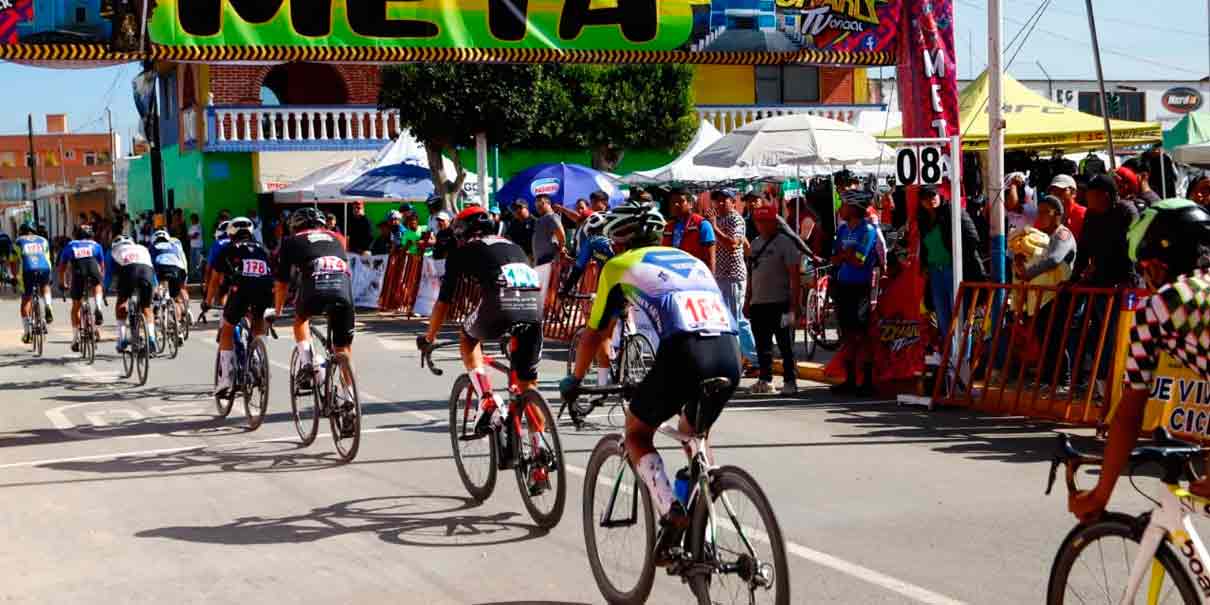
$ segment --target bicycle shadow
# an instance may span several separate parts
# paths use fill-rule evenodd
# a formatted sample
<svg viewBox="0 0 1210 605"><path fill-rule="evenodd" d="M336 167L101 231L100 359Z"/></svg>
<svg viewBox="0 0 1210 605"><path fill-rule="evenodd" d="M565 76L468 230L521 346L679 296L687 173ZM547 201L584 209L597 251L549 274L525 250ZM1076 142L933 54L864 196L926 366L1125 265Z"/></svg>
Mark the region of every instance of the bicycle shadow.
<svg viewBox="0 0 1210 605"><path fill-rule="evenodd" d="M312 542L352 534L374 533L384 542L405 546L432 547L480 547L516 543L543 537L549 530L513 521L520 513L510 512L476 515L466 513L479 505L469 497L419 495L377 497L351 500L313 509L305 513L276 517L242 517L218 526L172 526L139 531L134 536L144 538L161 538L203 544L256 545Z"/></svg>
<svg viewBox="0 0 1210 605"><path fill-rule="evenodd" d="M43 463L38 468L75 472L118 474L172 473L202 469L210 469L214 472L276 473L312 471L344 465L334 453L326 452L314 454L301 452L302 447L293 441L275 441L221 446L204 446L180 451L143 454L122 455L100 460L79 460Z"/></svg>

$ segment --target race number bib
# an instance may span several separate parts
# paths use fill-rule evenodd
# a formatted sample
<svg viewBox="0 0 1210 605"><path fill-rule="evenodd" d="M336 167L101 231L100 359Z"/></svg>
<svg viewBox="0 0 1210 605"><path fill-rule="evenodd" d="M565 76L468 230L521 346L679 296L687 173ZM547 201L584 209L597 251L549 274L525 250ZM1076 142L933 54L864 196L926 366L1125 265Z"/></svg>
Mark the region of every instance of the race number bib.
<svg viewBox="0 0 1210 605"><path fill-rule="evenodd" d="M139 254L135 251L130 251L128 252L124 252L119 258L119 263L122 265L127 265L132 264L137 262L139 258Z"/></svg>
<svg viewBox="0 0 1210 605"><path fill-rule="evenodd" d="M86 246L82 247L77 247L73 248L73 255L75 259L82 259L89 258L93 257L93 248Z"/></svg>
<svg viewBox="0 0 1210 605"><path fill-rule="evenodd" d="M681 324L689 331L716 332L727 332L731 330L731 320L720 294L715 292L677 292L673 294L674 305Z"/></svg>
<svg viewBox="0 0 1210 605"><path fill-rule="evenodd" d="M44 254L44 247L39 242L30 242L32 243L27 243L22 246L23 255L32 256Z"/></svg>
<svg viewBox="0 0 1210 605"><path fill-rule="evenodd" d="M325 256L317 258L313 262L313 269L315 273L349 273L348 265L346 260L342 258L334 256Z"/></svg>
<svg viewBox="0 0 1210 605"><path fill-rule="evenodd" d="M540 289L540 281L539 276L536 270L528 265L523 263L511 263L501 267L501 279L503 287L513 289Z"/></svg>
<svg viewBox="0 0 1210 605"><path fill-rule="evenodd" d="M242 275L250 277L263 277L270 274L268 263L260 259L244 259L242 262Z"/></svg>

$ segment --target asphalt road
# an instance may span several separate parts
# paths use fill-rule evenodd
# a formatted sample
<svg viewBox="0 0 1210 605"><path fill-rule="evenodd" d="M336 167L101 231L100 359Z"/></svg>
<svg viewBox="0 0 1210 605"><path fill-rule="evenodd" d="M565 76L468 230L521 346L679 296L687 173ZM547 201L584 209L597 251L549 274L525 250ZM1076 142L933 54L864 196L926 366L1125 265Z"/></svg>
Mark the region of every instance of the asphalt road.
<svg viewBox="0 0 1210 605"><path fill-rule="evenodd" d="M605 428L575 432L569 424L560 427L571 471L567 511L559 527L545 533L527 517L513 482L505 476L492 498L479 506L468 499L455 472L445 422L448 392L459 365L447 355L445 378L420 370L412 343L417 324L368 316L359 325L354 357L366 415L360 457L351 465L338 464L325 433L309 448L297 448L285 387L291 342L269 342L273 368L270 418L258 432L246 432L240 406L229 420L217 421L209 394L215 352L213 326L194 334L177 360L154 359L148 384L140 388L119 378L120 362L113 352L111 315L95 366L86 366L70 351L63 304L44 358L36 359L19 341L15 302L0 303L6 329L0 330L0 567L0 602L266 603L602 603L587 562L580 519L582 468ZM717 460L749 469L770 496L788 542L794 603L1036 603L1042 601L1049 567L1057 545L1073 524L1061 496L1042 496L1052 443L1052 427L1022 420L979 417L952 410L929 413L884 402L835 401L817 386L792 399L737 397L714 429ZM678 580L659 575L651 603L688 603L689 593ZM558 347L550 345L542 383L550 398L562 373ZM1116 494L1115 507L1136 514L1145 502L1125 487Z"/></svg>

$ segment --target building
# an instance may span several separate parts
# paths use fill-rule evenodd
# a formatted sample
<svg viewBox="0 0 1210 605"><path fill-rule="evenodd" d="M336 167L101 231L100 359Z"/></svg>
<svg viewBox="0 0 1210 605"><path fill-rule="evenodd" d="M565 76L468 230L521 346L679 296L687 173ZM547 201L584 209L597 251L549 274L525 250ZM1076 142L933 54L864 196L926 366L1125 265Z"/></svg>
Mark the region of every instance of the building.
<svg viewBox="0 0 1210 605"><path fill-rule="evenodd" d="M118 138L105 133L70 133L65 114L47 114L45 118L45 133L34 135L34 151L38 189L33 190L28 162L29 139L27 133L0 135L0 202L14 202L34 199L38 207L40 221L47 226L53 236L68 235L79 213L95 212L108 217L112 199L112 152L121 147Z"/></svg>

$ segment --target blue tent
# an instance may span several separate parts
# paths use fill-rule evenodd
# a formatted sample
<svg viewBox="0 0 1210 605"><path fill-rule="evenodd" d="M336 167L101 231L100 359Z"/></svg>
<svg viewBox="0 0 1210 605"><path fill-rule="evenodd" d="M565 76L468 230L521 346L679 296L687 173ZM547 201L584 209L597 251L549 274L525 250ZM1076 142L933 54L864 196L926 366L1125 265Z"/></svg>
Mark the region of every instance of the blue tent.
<svg viewBox="0 0 1210 605"><path fill-rule="evenodd" d="M519 199L526 201L533 210L535 196L543 193L549 195L555 205L573 207L577 199L588 199L589 195L596 191L603 191L609 195L611 208L624 202L623 194L611 178L604 173L581 165L560 163L536 165L516 175L497 192L496 197L503 208Z"/></svg>
<svg viewBox="0 0 1210 605"><path fill-rule="evenodd" d="M354 197L377 198L416 201L426 200L436 192L432 183L430 170L416 165L400 163L375 168L363 174L341 189L342 195Z"/></svg>

